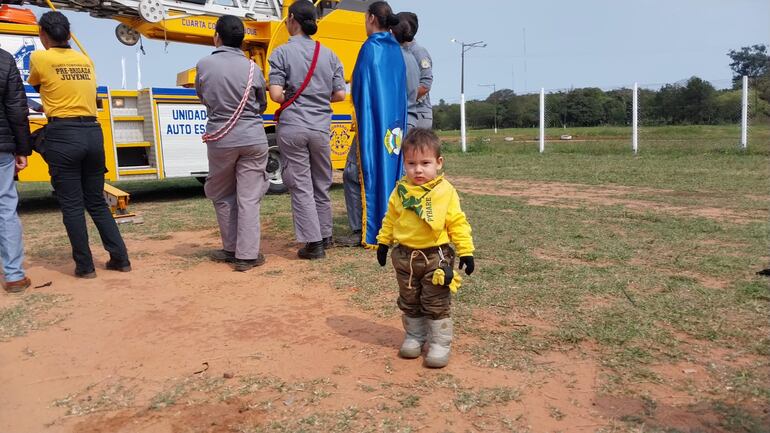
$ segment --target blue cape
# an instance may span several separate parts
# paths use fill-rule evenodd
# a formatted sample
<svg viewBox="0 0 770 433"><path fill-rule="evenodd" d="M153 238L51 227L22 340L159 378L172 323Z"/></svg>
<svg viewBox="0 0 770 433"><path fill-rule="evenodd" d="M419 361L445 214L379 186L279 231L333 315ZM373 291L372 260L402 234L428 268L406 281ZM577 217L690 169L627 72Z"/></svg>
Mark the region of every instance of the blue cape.
<svg viewBox="0 0 770 433"><path fill-rule="evenodd" d="M400 45L389 32L381 32L370 35L360 50L352 76L351 90L357 123L356 144L358 148L358 164L362 181L363 225L363 238L365 243L372 246L377 244L376 237L387 209L389 196L401 176L402 169L401 142L406 132L407 110L406 70Z"/></svg>

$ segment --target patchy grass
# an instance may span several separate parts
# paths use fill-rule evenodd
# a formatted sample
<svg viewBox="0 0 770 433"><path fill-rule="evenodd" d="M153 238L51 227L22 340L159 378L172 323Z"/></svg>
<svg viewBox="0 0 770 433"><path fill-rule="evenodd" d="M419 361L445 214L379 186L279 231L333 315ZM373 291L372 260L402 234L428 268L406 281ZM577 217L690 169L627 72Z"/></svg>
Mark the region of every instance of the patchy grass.
<svg viewBox="0 0 770 433"><path fill-rule="evenodd" d="M254 404L267 410L271 408L274 401L281 400L284 406L313 406L323 399L331 396L336 386L333 382L326 378L319 378L306 381L288 382L273 376L247 376L239 378L234 384L221 378L213 378L202 376L171 380L164 389L159 392L151 399L149 407L153 409L161 409L173 406L183 401L187 404L200 404L227 400L231 398L255 395L267 396Z"/></svg>
<svg viewBox="0 0 770 433"><path fill-rule="evenodd" d="M466 413L476 408L481 408L495 404L504 404L513 401L518 401L520 397L520 390L508 387L497 387L495 388L483 388L476 390L462 390L458 391L455 397L454 402L455 407L462 413Z"/></svg>
<svg viewBox="0 0 770 433"><path fill-rule="evenodd" d="M398 295L398 288L389 263L386 267L382 268L378 265L374 256L370 256L360 249L337 249L336 254L341 265L332 267L335 278L335 286L340 290L349 292L351 301L357 306L378 316L385 317L395 315L398 310L395 304L395 300Z"/></svg>
<svg viewBox="0 0 770 433"><path fill-rule="evenodd" d="M62 321L67 316L54 308L70 300L67 296L41 293L30 293L22 295L14 305L0 309L0 342L25 335L29 332L47 327Z"/></svg>
<svg viewBox="0 0 770 433"><path fill-rule="evenodd" d="M420 398L419 396L413 394L409 394L402 397L399 401L399 402L403 408L414 408L419 406Z"/></svg>
<svg viewBox="0 0 770 433"><path fill-rule="evenodd" d="M324 433L328 432L339 433L346 433L350 431L365 433L385 432L390 433L408 433L417 432L416 428L411 426L399 418L386 417L382 419L377 419L370 414L362 411L353 405L349 407L338 411L312 413L308 415L286 420L268 422L260 425L250 426L242 426L237 432L242 433L293 433L297 432L310 433Z"/></svg>
<svg viewBox="0 0 770 433"><path fill-rule="evenodd" d="M166 408L175 405L183 399L187 400L189 403L194 401L197 396L197 403L206 402L209 398L209 394L219 389L222 385L224 381L222 378L196 377L185 378L181 380L171 380L169 384L152 398L149 404L149 408L156 410Z"/></svg>
<svg viewBox="0 0 770 433"><path fill-rule="evenodd" d="M90 385L83 390L54 401L53 406L67 409L66 416L83 416L96 412L117 410L127 408L133 405L135 398L135 387L129 387L122 383L118 382L107 386L100 386L97 384Z"/></svg>
<svg viewBox="0 0 770 433"><path fill-rule="evenodd" d="M548 411L549 409L549 416L554 419L558 421L559 421L563 420L566 416L560 409L554 406L549 406Z"/></svg>
<svg viewBox="0 0 770 433"><path fill-rule="evenodd" d="M746 408L719 400L712 403L712 410L723 415L718 426L730 432L757 433L767 433L768 429L767 418L746 409Z"/></svg>

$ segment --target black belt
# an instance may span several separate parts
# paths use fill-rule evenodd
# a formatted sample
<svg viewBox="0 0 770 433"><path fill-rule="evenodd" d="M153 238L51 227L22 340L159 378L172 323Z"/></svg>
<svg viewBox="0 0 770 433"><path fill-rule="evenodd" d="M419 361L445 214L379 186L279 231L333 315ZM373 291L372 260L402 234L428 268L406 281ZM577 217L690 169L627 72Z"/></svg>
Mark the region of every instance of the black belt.
<svg viewBox="0 0 770 433"><path fill-rule="evenodd" d="M79 122L83 123L96 122L97 118L94 116L75 116L73 117L49 117L48 120L50 122Z"/></svg>

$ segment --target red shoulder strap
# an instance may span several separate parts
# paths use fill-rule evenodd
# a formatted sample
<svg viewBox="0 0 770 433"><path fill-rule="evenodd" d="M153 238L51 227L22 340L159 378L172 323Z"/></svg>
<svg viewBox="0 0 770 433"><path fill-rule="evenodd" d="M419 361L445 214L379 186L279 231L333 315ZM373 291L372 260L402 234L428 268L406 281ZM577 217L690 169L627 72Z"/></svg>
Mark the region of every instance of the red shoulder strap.
<svg viewBox="0 0 770 433"><path fill-rule="evenodd" d="M293 103L301 94L307 86L315 70L320 50L320 43L316 40L312 61L307 74L303 82L297 91L290 99L286 101L279 107L274 114L274 121L278 124L281 112Z"/></svg>
<svg viewBox="0 0 770 433"><path fill-rule="evenodd" d="M256 65L253 61L249 60L249 73L245 90L241 100L238 106L230 118L224 123L220 129L210 134L204 133L202 137L202 141L207 143L211 141L218 141L228 134L238 121L247 103L252 85L254 73Z"/></svg>

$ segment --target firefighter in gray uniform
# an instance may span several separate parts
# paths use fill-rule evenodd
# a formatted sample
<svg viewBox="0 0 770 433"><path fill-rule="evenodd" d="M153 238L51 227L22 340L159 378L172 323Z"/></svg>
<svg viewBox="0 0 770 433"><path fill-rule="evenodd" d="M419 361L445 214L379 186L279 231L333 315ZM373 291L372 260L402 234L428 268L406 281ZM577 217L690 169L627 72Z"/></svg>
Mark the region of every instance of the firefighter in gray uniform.
<svg viewBox="0 0 770 433"><path fill-rule="evenodd" d="M391 28L392 33L401 46L406 68L406 77L407 99L408 104L407 109L407 132L416 127L419 121L417 96L420 77L420 69L414 56L408 50L407 45L414 39L414 31L408 19L407 13L398 13L399 23Z"/></svg>
<svg viewBox="0 0 770 433"><path fill-rule="evenodd" d="M419 67L420 75L417 97L417 127L431 129L433 122L433 116L432 107L429 94L433 81L432 60L428 51L414 40L405 43L406 48L415 58ZM410 24L412 31L412 38L416 35L419 27L417 15L411 12L401 12L398 17L405 20Z"/></svg>
<svg viewBox="0 0 770 433"><path fill-rule="evenodd" d="M309 74L317 43L309 37L317 32L316 10L308 0L298 0L290 6L286 24L291 37L287 43L276 48L270 57L269 90L271 99L284 107L278 115L277 141L283 165L282 178L290 191L296 240L306 244L298 252L299 257L305 259L319 259L325 257L325 248L332 247L332 210L329 192L332 182L332 169L330 157L330 128L332 113L330 103L345 100L345 85L342 63L332 51L319 45L315 68L305 88L301 88Z"/></svg>
<svg viewBox="0 0 770 433"><path fill-rule="evenodd" d="M200 99L207 109L208 119L203 139L207 144L209 171L205 185L206 196L213 201L224 249L212 252L212 260L233 263L236 271L245 271L265 263L265 257L260 251L261 230L260 221L260 205L269 185L265 171L268 153L268 143L261 116L267 105L264 77L259 67L245 57L241 47L245 33L241 19L234 16L226 15L219 18L216 24L214 40L215 51L198 62L195 86Z"/></svg>

